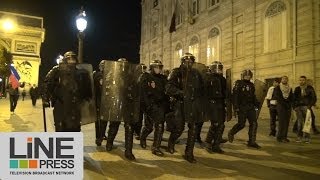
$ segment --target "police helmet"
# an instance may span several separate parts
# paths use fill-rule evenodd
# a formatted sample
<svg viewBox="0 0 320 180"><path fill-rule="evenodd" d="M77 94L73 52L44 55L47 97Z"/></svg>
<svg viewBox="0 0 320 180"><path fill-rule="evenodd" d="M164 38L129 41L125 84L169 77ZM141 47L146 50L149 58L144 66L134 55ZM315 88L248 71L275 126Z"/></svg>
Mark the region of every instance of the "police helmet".
<svg viewBox="0 0 320 180"><path fill-rule="evenodd" d="M99 64L99 70L102 71L103 71L106 60L101 60Z"/></svg>
<svg viewBox="0 0 320 180"><path fill-rule="evenodd" d="M250 80L253 76L253 74L251 70L247 69L245 71L244 69L241 75L241 77L243 80L245 76L250 76Z"/></svg>
<svg viewBox="0 0 320 180"><path fill-rule="evenodd" d="M189 53L185 53L181 58L181 63L188 61L191 61L193 64L195 61L195 56L193 54Z"/></svg>
<svg viewBox="0 0 320 180"><path fill-rule="evenodd" d="M75 53L72 51L67 51L64 55L63 60L64 62L69 63L76 63L77 62L77 58Z"/></svg>
<svg viewBox="0 0 320 180"><path fill-rule="evenodd" d="M118 62L128 62L126 58L120 58L119 57Z"/></svg>
<svg viewBox="0 0 320 180"><path fill-rule="evenodd" d="M218 61L216 61L212 62L209 66L209 68L212 73L216 73L221 74L223 73L223 65L222 63Z"/></svg>
<svg viewBox="0 0 320 180"><path fill-rule="evenodd" d="M161 70L163 67L163 65L161 61L159 60L152 60L149 66L150 70L151 70L156 67L159 67Z"/></svg>

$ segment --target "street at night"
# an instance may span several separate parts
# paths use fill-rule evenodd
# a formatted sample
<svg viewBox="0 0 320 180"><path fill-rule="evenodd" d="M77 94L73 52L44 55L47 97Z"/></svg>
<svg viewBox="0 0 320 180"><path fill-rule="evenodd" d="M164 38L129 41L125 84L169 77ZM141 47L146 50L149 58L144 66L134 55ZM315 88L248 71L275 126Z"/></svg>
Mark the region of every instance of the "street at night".
<svg viewBox="0 0 320 180"><path fill-rule="evenodd" d="M182 136L180 142L176 148L176 153L172 155L166 152L163 158L151 154L150 147L152 143L150 134L147 142L148 146L146 150L140 148L139 141L134 140L133 152L138 160L131 162L125 159L123 155L124 147L124 130L122 124L115 141L116 148L110 152L105 152L105 140L100 148L95 145L95 135L94 124L82 126L82 131L84 135L84 179L88 180L117 179L182 179L271 179L306 179L311 180L320 178L320 157L319 153L320 145L319 135L312 135L312 140L311 144L297 143L295 141L296 136L290 130L289 135L290 143L283 144L276 142L275 138L269 137L268 127L269 123L268 119L259 119L259 124L257 142L263 147L259 150L251 149L246 147L247 135L246 128L238 134L232 144L228 142L221 147L225 150L225 154L210 154L197 143L195 149L195 157L199 163L191 164L185 161L182 157L184 150L186 138L186 131ZM8 99L0 99L0 108L1 112L0 121L0 127L1 131L10 132L17 132L21 131L32 132L43 131L42 107L40 103L35 107L32 107L30 98L24 101L19 101L15 115L10 115ZM52 110L47 110L47 119L48 131L53 132ZM228 131L236 121L232 120L231 122L226 123L225 137ZM206 122L201 135L204 140L209 124L210 123ZM164 135L165 141L168 137L167 131ZM167 144L167 142L162 142L163 149ZM289 129L293 129L291 125Z"/></svg>

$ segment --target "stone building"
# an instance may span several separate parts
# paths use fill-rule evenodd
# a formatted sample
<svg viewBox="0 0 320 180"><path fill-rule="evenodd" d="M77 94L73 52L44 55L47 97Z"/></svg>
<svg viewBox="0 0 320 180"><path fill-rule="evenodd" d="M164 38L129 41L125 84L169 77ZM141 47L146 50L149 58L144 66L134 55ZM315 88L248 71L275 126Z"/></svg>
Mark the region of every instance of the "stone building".
<svg viewBox="0 0 320 180"><path fill-rule="evenodd" d="M24 82L27 84L27 88L33 84L38 84L39 71L39 67L41 63L40 51L41 45L44 41L45 34L45 30L43 26L43 18L34 16L27 15L8 12L0 11L0 46L5 48L12 53L13 57L13 62L14 66L21 77L20 82Z"/></svg>
<svg viewBox="0 0 320 180"><path fill-rule="evenodd" d="M273 78L285 75L289 76L289 83L294 87L298 85L299 76L304 75L312 80L319 96L320 92L320 0L314 0L142 0L142 19L141 36L140 61L147 64L154 59L161 59L167 69L179 66L179 57L186 52L192 52L196 57L198 62L208 64L215 60L221 61L225 65L225 69L232 68L232 82L240 78L241 71L248 68L253 70L255 79L259 79L266 82L271 82ZM173 15L175 11L176 31L170 33L169 29Z"/></svg>

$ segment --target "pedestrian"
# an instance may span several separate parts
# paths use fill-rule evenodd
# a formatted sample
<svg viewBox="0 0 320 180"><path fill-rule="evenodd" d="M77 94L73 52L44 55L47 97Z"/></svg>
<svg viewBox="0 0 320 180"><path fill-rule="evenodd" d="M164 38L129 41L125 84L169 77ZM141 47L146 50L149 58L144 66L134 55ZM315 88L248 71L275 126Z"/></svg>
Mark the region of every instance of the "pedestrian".
<svg viewBox="0 0 320 180"><path fill-rule="evenodd" d="M21 95L22 95L22 101L24 101L26 94L26 90L23 88Z"/></svg>
<svg viewBox="0 0 320 180"><path fill-rule="evenodd" d="M32 101L32 105L35 106L36 106L36 102L38 97L39 97L39 93L38 88L36 85L37 84L33 84L31 88L30 89L29 93Z"/></svg>
<svg viewBox="0 0 320 180"><path fill-rule="evenodd" d="M277 141L282 143L286 143L291 141L287 138L289 124L291 115L293 99L293 93L291 88L288 83L288 77L284 75L281 79L281 83L276 87L274 89L274 98L277 102L276 107L278 115L278 123L279 127L278 128Z"/></svg>
<svg viewBox="0 0 320 180"><path fill-rule="evenodd" d="M306 76L300 76L300 85L294 89L294 102L293 106L296 113L297 119L297 142L301 142L302 140L306 143L310 143L310 134L302 131L304 125L307 112L308 108L310 111L313 105L314 106L317 100L314 88L306 83Z"/></svg>
<svg viewBox="0 0 320 180"><path fill-rule="evenodd" d="M269 109L270 119L270 131L269 136L276 136L276 124L278 113L276 108L277 102L274 96L274 88L278 86L279 84L279 80L277 79L275 79L272 86L268 89L267 96L266 95L267 105Z"/></svg>
<svg viewBox="0 0 320 180"><path fill-rule="evenodd" d="M14 112L16 108L19 97L19 94L18 87L15 88L13 87L11 82L9 82L7 89L8 92L10 96L10 110L11 114L14 114Z"/></svg>

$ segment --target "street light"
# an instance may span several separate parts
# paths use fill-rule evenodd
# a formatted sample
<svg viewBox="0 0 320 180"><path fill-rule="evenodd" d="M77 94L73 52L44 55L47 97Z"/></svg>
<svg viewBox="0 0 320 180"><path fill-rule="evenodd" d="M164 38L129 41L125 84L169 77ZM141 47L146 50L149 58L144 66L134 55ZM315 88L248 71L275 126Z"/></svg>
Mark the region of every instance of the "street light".
<svg viewBox="0 0 320 180"><path fill-rule="evenodd" d="M4 19L2 21L2 27L5 31L6 32L10 32L14 30L16 26L16 23L12 20L8 18Z"/></svg>
<svg viewBox="0 0 320 180"><path fill-rule="evenodd" d="M85 35L84 32L85 28L86 30L87 24L86 16L85 12L82 7L78 16L77 15L76 24L77 28L79 32L78 33L78 59L79 63L83 63L83 40Z"/></svg>

